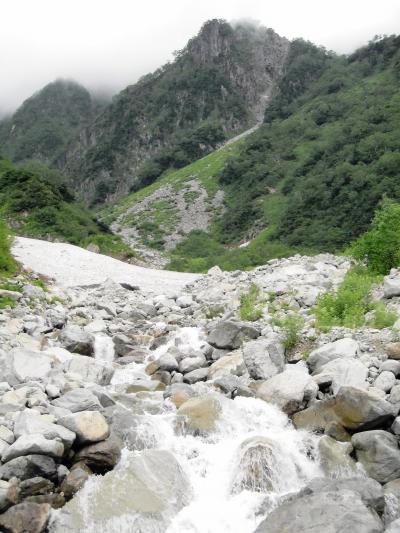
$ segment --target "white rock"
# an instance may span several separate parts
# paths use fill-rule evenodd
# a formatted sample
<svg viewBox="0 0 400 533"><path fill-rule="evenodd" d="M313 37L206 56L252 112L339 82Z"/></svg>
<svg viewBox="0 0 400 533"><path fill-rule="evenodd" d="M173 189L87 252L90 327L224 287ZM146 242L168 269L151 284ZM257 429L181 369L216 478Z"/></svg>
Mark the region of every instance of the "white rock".
<svg viewBox="0 0 400 533"><path fill-rule="evenodd" d="M61 425L55 424L47 421L45 417L30 409L26 409L17 416L14 426L14 435L18 438L24 435L41 434L47 439L51 440L56 439L61 440L66 448L70 448L75 440L75 433Z"/></svg>
<svg viewBox="0 0 400 533"><path fill-rule="evenodd" d="M313 378L318 385L331 383L331 387L333 394L336 394L341 386L353 386L357 388L367 389L369 385L367 381L368 373L368 368L358 360L352 359L334 359L321 367L313 374Z"/></svg>
<svg viewBox="0 0 400 533"><path fill-rule="evenodd" d="M22 383L28 381L43 380L47 378L51 371L51 359L45 354L21 348L14 348L9 355L11 360L12 370L17 380Z"/></svg>
<svg viewBox="0 0 400 533"><path fill-rule="evenodd" d="M396 382L396 378L394 374L392 372L388 371L382 371L379 375L375 380L374 383L374 387L375 387L382 390L387 393L392 389Z"/></svg>
<svg viewBox="0 0 400 533"><path fill-rule="evenodd" d="M341 358L353 358L358 354L360 350L358 342L350 338L344 338L324 345L311 352L307 361L308 364L312 371L318 370L321 367L332 360Z"/></svg>

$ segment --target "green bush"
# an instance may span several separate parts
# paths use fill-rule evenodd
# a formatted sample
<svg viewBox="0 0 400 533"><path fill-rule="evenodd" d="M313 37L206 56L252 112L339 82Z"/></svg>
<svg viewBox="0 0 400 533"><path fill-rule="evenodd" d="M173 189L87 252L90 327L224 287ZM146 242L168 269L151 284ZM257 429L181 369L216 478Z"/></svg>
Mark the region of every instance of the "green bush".
<svg viewBox="0 0 400 533"><path fill-rule="evenodd" d="M376 303L371 300L370 293L373 284L381 280L380 276L372 273L364 266L353 266L347 273L343 281L336 292L332 291L324 294L320 296L314 309L314 313L317 319L316 323L317 327L323 330L329 329L335 326L341 326L351 328L360 327L365 324L365 314L375 309ZM378 308L378 314L382 312Z"/></svg>
<svg viewBox="0 0 400 533"><path fill-rule="evenodd" d="M374 306L374 318L368 322L368 325L372 327L377 329L381 329L393 326L397 319L397 313L388 310L383 302L377 302Z"/></svg>
<svg viewBox="0 0 400 533"><path fill-rule="evenodd" d="M373 220L371 229L361 236L353 245L350 250L351 254L357 259L362 260L366 260L369 270L379 274L387 274L391 268L400 266L400 204L390 200L386 199L382 203L375 215Z"/></svg>
<svg viewBox="0 0 400 533"><path fill-rule="evenodd" d="M241 294L240 298L240 302L239 315L242 320L251 321L255 321L261 318L263 309L263 303L261 300L261 290L256 284L252 284L248 291Z"/></svg>
<svg viewBox="0 0 400 533"><path fill-rule="evenodd" d="M0 277L8 275L15 271L16 267L15 261L13 259L10 252L11 238L7 227L5 223L2 219L0 213Z"/></svg>
<svg viewBox="0 0 400 533"><path fill-rule="evenodd" d="M304 320L301 316L297 315L288 315L281 319L275 317L273 320L274 324L281 328L284 334L284 338L283 345L286 350L290 349L296 346L300 339L300 333L304 325Z"/></svg>

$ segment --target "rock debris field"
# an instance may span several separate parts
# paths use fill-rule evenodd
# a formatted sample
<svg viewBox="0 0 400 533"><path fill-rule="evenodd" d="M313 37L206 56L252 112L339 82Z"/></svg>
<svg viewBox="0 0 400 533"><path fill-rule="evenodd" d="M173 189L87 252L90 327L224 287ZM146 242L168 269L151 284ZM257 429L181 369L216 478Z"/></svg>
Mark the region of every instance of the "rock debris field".
<svg viewBox="0 0 400 533"><path fill-rule="evenodd" d="M335 329L323 334L314 327L313 307L319 294L338 286L350 265L346 259L329 255L274 260L251 272L221 272L216 266L205 276L141 269L69 245L18 238L12 250L28 272L13 279L15 289L5 291L16 303L0 313L0 530L15 533L67 532L222 533L313 533L317 531L364 533L400 533L400 380L400 344L395 329ZM253 322L240 319L240 298L255 283L265 298L260 315ZM380 289L380 297L400 312L400 273L394 270ZM288 349L281 320L293 314L302 317L301 341ZM34 283L38 273L49 278L46 290Z"/></svg>

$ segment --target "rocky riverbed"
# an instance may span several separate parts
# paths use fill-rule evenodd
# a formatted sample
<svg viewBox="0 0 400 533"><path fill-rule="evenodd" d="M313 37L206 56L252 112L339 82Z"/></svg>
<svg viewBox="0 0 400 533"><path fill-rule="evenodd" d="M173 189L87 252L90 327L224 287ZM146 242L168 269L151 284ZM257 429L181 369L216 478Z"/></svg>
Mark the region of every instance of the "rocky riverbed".
<svg viewBox="0 0 400 533"><path fill-rule="evenodd" d="M49 283L47 292L34 284L34 272L14 278L16 307L3 310L0 316L0 530L14 533L64 532L223 533L281 533L327 531L334 533L400 532L400 416L400 343L395 329L334 329L324 335L315 329L312 308L319 294L339 284L350 265L345 258L324 255L275 260L251 272L223 273L217 268L172 290L167 286L138 288L120 279L67 287ZM239 319L240 296L255 283L266 297L260 318L250 323ZM396 312L400 309L400 274L395 270L378 292ZM289 348L285 343L285 330L274 317L302 316L299 342Z"/></svg>

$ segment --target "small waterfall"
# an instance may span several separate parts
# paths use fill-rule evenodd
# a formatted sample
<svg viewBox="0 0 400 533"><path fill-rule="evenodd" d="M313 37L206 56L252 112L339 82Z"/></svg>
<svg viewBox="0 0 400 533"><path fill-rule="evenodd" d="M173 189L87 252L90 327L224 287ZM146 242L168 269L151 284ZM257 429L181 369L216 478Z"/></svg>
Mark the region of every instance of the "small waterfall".
<svg viewBox="0 0 400 533"><path fill-rule="evenodd" d="M115 355L114 344L112 338L104 334L95 334L94 349L95 354L94 355L95 359L102 360L102 361L111 362L115 360Z"/></svg>
<svg viewBox="0 0 400 533"><path fill-rule="evenodd" d="M259 399L240 397L229 400L219 393L213 392L220 401L222 410L214 432L198 436L183 430L174 406L159 393L151 396L153 402L158 402L159 408L146 414L146 407L135 430L144 449L134 451L124 450L120 463L115 470L104 476L92 476L71 502L62 510L54 512L55 521L50 529L53 533L69 532L96 533L110 532L129 533L136 531L143 533L253 533L257 526L285 494L297 491L313 478L322 475L317 458L318 438L304 431L295 430L287 416L276 407ZM155 472L143 467L146 479L154 479L156 499L163 493L163 487L156 486L158 478L166 480L167 507L160 513L138 513L129 494L137 493L132 488L132 462L144 459L149 450L169 453L170 459L158 464ZM205 339L198 328L183 328L172 335L167 344L157 349L157 358L170 347L178 345L182 350L198 350ZM133 363L115 373L111 388L145 376L144 365ZM108 337L99 334L96 338L96 357L109 361L114 357ZM185 480L185 489L168 479L172 459L176 462ZM205 382L194 386L200 394L211 392L211 386ZM182 505L177 506L178 492Z"/></svg>

